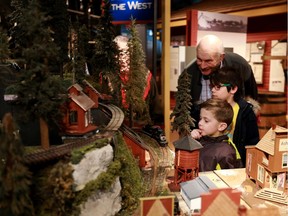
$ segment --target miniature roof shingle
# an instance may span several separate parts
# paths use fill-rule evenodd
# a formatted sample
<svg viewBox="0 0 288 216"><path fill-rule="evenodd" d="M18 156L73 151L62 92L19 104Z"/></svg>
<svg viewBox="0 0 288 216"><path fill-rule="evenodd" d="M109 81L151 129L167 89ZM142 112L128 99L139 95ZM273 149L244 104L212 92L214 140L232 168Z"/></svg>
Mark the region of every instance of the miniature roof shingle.
<svg viewBox="0 0 288 216"><path fill-rule="evenodd" d="M85 79L81 82L85 85L86 85L97 94L100 96L102 95L98 92L100 91L98 91L93 87L91 83L90 83L86 80Z"/></svg>
<svg viewBox="0 0 288 216"><path fill-rule="evenodd" d="M203 148L203 145L202 147L201 143L194 139L189 135L190 136L185 136L182 138L178 140L177 140L174 142L173 143L175 147L175 149L186 150L191 151Z"/></svg>
<svg viewBox="0 0 288 216"><path fill-rule="evenodd" d="M78 91L82 91L84 89L78 84L76 83L74 84L68 88L68 90L73 87L77 89Z"/></svg>
<svg viewBox="0 0 288 216"><path fill-rule="evenodd" d="M91 108L95 104L86 94L82 93L80 95L70 94L70 98L80 107L85 111L86 111Z"/></svg>
<svg viewBox="0 0 288 216"><path fill-rule="evenodd" d="M231 200L225 192L220 192L218 196L214 199L210 205L206 210L205 212L201 213L204 216L215 216L215 212L217 212L217 215L223 215L236 216L240 215L238 213L238 206L232 201Z"/></svg>
<svg viewBox="0 0 288 216"><path fill-rule="evenodd" d="M272 126L269 130L257 144L256 147L261 150L271 155L274 155L274 145L275 133L279 133L286 132L287 134L288 130L288 129L285 128L280 126L276 125L275 129L273 130Z"/></svg>
<svg viewBox="0 0 288 216"><path fill-rule="evenodd" d="M199 176L192 180L180 183L181 190L183 191L190 200L193 199L198 198L204 193L208 193L210 190L211 189L217 188L215 184L206 176Z"/></svg>

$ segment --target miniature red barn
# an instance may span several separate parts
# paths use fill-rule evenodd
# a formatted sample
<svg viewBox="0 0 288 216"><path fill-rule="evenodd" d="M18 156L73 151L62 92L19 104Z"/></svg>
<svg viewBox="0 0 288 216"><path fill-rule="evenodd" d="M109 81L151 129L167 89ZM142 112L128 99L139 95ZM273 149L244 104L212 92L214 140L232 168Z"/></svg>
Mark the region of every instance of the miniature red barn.
<svg viewBox="0 0 288 216"><path fill-rule="evenodd" d="M139 136L131 130L125 127L128 132L124 133L123 132L124 139L128 147L131 151L135 159L138 160L139 167L141 168L145 168L147 165L147 161L148 161L147 156L148 154L149 156L148 149L144 147L146 146L141 144L141 138L137 137Z"/></svg>
<svg viewBox="0 0 288 216"><path fill-rule="evenodd" d="M101 98L101 94L86 80L83 80L82 82L84 86L83 89L84 89L83 91L94 103L93 109L94 108L98 108L98 99Z"/></svg>
<svg viewBox="0 0 288 216"><path fill-rule="evenodd" d="M288 179L287 171L288 167L288 139L287 137L288 129L276 125L275 129L271 128L263 137L256 146L250 146L246 147L246 173L250 178L255 180L258 187L263 188L271 188L286 192L288 192L288 187L287 183Z"/></svg>
<svg viewBox="0 0 288 216"><path fill-rule="evenodd" d="M199 169L199 157L200 149L204 147L197 141L190 136L186 136L178 140L173 143L175 147L175 152L174 173L174 182L168 185L171 191L176 191L180 190L180 183L183 182L194 179L194 178L198 177Z"/></svg>
<svg viewBox="0 0 288 216"><path fill-rule="evenodd" d="M64 118L65 132L68 135L82 135L95 131L97 127L96 126L92 124L91 109L95 104L83 91L82 87L78 84L75 84L68 88L69 97L68 106L67 112Z"/></svg>

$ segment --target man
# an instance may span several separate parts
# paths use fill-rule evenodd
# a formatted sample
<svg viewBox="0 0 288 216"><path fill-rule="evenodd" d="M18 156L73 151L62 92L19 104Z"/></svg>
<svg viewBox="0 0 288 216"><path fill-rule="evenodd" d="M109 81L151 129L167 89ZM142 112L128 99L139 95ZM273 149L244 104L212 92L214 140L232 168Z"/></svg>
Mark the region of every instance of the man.
<svg viewBox="0 0 288 216"><path fill-rule="evenodd" d="M242 91L244 96L249 96L257 101L258 93L257 86L253 72L251 67L245 59L238 54L229 52L225 53L222 41L218 37L214 35L205 35L199 42L196 48L197 57L195 62L187 67L187 71L191 76L191 93L193 106L191 109L191 114L194 119L199 123L199 104L205 101L211 97L211 91L209 87L210 81L208 76L218 69L224 66L233 67L237 73L241 73L242 80L244 80L243 87Z"/></svg>

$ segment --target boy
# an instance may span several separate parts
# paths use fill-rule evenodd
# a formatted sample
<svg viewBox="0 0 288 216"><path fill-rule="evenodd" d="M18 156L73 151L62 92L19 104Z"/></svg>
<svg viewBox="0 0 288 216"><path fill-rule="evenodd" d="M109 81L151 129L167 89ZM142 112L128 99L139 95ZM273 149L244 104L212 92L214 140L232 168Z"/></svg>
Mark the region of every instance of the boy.
<svg viewBox="0 0 288 216"><path fill-rule="evenodd" d="M226 101L232 106L234 114L233 119L233 123L230 131L228 135L233 142L236 146L240 154L243 165L245 166L246 160L246 150L245 146L250 145L256 145L259 141L259 133L257 121L257 118L255 114L257 105L255 100L249 100L255 104L248 103L243 97L242 90L242 80L240 74L235 72L235 69L230 67L224 67L214 72L210 77L210 86L212 93L212 98L222 99L222 101Z"/></svg>
<svg viewBox="0 0 288 216"><path fill-rule="evenodd" d="M210 171L218 169L223 169L238 168L242 167L240 158L236 148L232 144L227 135L227 130L228 126L232 123L233 115L233 110L231 106L228 102L218 99L209 99L202 103L200 107L200 120L198 124L199 129L194 129L191 133L192 138L197 139L204 146L200 150L199 169L201 172L206 171Z"/></svg>

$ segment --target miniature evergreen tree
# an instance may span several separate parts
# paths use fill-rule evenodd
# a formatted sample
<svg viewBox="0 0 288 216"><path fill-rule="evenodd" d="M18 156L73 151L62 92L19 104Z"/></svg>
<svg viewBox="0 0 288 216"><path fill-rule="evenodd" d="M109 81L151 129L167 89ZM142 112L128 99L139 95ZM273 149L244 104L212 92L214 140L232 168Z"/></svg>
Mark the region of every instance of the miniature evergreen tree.
<svg viewBox="0 0 288 216"><path fill-rule="evenodd" d="M9 58L10 52L8 42L8 36L6 32L1 28L0 29L0 64L5 64Z"/></svg>
<svg viewBox="0 0 288 216"><path fill-rule="evenodd" d="M174 120L171 123L172 128L171 129L173 132L174 130L178 131L180 137L183 137L190 134L191 129L190 128L195 126L194 121L190 114L191 107L192 103L191 101L192 99L190 93L190 81L191 79L188 73L186 68L181 74L178 80L178 83L176 95L175 100L176 98L176 104L174 109L169 118Z"/></svg>
<svg viewBox="0 0 288 216"><path fill-rule="evenodd" d="M13 10L11 14L8 15L9 22L11 27L10 27L9 31L12 39L10 43L12 44L13 48L12 57L15 59L19 58L19 56L21 56L23 41L25 39L23 36L23 32L20 25L18 25L18 24L21 19L23 15L23 11L26 6L22 0L11 0L11 5L14 10Z"/></svg>
<svg viewBox="0 0 288 216"><path fill-rule="evenodd" d="M30 197L31 173L25 165L23 156L24 154L24 149L20 139L18 130L14 122L10 113L6 113L3 118L3 123L0 128L0 194L0 215L23 216L31 216L35 215L33 205Z"/></svg>
<svg viewBox="0 0 288 216"><path fill-rule="evenodd" d="M49 19L44 20L45 25L51 29L51 34L53 31L53 40L56 45L62 48L57 51L58 59L53 59L53 62L50 62L49 69L51 71L62 76L63 61L64 62L68 60L67 51L68 53L68 34L68 30L69 22L68 20L66 2L63 0L58 1L51 0L47 1L38 1L40 5L40 10L44 12ZM12 0L11 5L14 10L8 17L10 20L10 28L9 33L12 37L10 42L13 47L13 58L17 59L21 57L22 49L27 42L27 38L23 36L23 26L18 25L21 20L23 16L24 9L28 7L30 1L16 0Z"/></svg>
<svg viewBox="0 0 288 216"><path fill-rule="evenodd" d="M58 52L59 57L57 63L54 59L52 65L50 61L50 71L59 74L62 78L63 63L68 61L68 54L67 56L68 50L68 35L69 23L68 16L67 5L65 0L47 0L38 2L41 4L41 11L42 11L48 16L52 19L48 19L46 25L47 25L52 28L53 34L53 38L56 45L60 48Z"/></svg>
<svg viewBox="0 0 288 216"><path fill-rule="evenodd" d="M131 22L130 32L131 36L128 42L129 63L129 68L128 81L125 87L126 93L126 101L129 106L130 118L130 124L133 124L133 120L140 120L145 122L146 124L151 122L148 105L143 97L145 88L147 84L147 80L148 70L145 63L145 56L139 36L138 32L136 28L135 20L132 17Z"/></svg>
<svg viewBox="0 0 288 216"><path fill-rule="evenodd" d="M109 0L103 0L101 5L102 9L102 14L96 27L97 34L95 40L95 45L94 54L91 61L94 67L94 72L93 76L95 80L101 79L102 83L102 87L101 92L108 94L112 93L114 102L112 102L121 107L121 96L120 92L121 84L120 77L119 72L120 74L119 55L119 51L116 43L114 40L116 36L115 32L115 28L112 22L112 17L110 13L110 7L111 5Z"/></svg>
<svg viewBox="0 0 288 216"><path fill-rule="evenodd" d="M64 94L65 90L58 77L52 77L49 72L48 62L58 58L57 57L58 49L52 39L50 30L45 27L44 22L48 19L39 10L39 6L35 0L32 0L28 6L29 7L23 9L22 18L18 20L17 26L22 30L22 36L21 47L22 51L21 55L25 62L26 68L22 72L20 82L13 86L14 92L17 96L16 104L23 110L19 115L19 120L27 121L32 120L39 119L40 125L41 146L45 149L49 148L49 132L48 127L49 121L53 121L57 124L60 117L62 117L59 107L63 102L63 98L59 95Z"/></svg>
<svg viewBox="0 0 288 216"><path fill-rule="evenodd" d="M74 28L70 28L73 33L73 37L71 37L71 42L72 46L70 54L71 59L70 62L65 65L64 70L66 75L65 79L68 76L72 78L72 83L78 83L82 82L83 78L84 80L88 74L86 74L86 66L87 58L85 57L86 51L86 47L88 43L89 39L89 34L86 26L82 25L79 30L75 30Z"/></svg>

